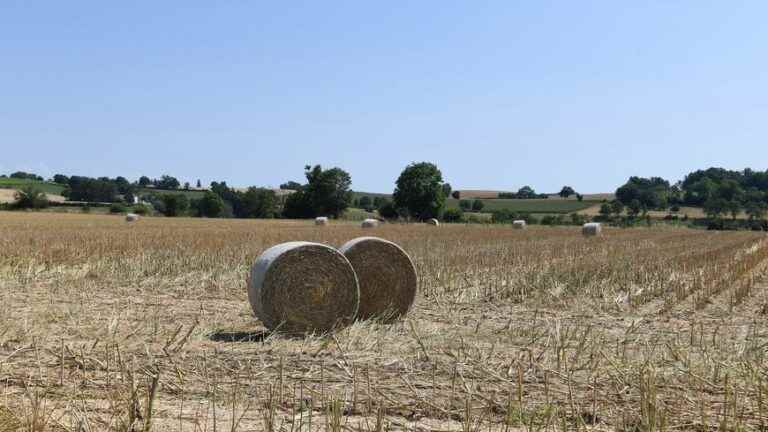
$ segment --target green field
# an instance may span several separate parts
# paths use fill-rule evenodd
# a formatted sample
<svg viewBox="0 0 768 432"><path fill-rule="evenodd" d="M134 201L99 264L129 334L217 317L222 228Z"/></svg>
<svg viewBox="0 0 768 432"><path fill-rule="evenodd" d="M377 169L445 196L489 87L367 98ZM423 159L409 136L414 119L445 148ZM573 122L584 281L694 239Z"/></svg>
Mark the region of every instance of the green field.
<svg viewBox="0 0 768 432"><path fill-rule="evenodd" d="M392 195L391 194L383 193L377 193L365 192L353 191L353 199L358 199L364 196L368 196L372 199L379 197L391 200L392 199Z"/></svg>
<svg viewBox="0 0 768 432"><path fill-rule="evenodd" d="M568 213L580 211L601 203L603 201L598 199L578 201L574 199L561 199L554 198L550 199L480 199L484 204L483 212L490 212L505 209L520 213L538 213L542 214L563 213ZM380 193L360 192L355 191L353 194L354 199L358 199L363 196L376 197L383 197L391 200L393 195ZM446 201L446 208L458 208L459 200L448 198Z"/></svg>
<svg viewBox="0 0 768 432"><path fill-rule="evenodd" d="M24 179L8 178L0 178L0 188L7 189L20 189L26 186L35 186L48 194L60 195L64 189L64 186L60 184L49 182Z"/></svg>
<svg viewBox="0 0 768 432"><path fill-rule="evenodd" d="M185 190L181 189L173 190L160 189L150 188L140 188L137 193L139 196L152 193L160 195L165 194L182 194L186 196L190 199L197 199L202 198L206 191L194 190Z"/></svg>
<svg viewBox="0 0 768 432"><path fill-rule="evenodd" d="M63 185L51 182L44 182L26 179L4 178L0 178L0 189L20 189L26 186L35 186L49 194L61 195L65 187ZM204 195L204 191L193 190L187 191L182 189L176 190L165 190L150 188L141 188L137 191L139 195L150 193L160 194L177 193L186 195L189 199L200 198Z"/></svg>
<svg viewBox="0 0 768 432"><path fill-rule="evenodd" d="M582 201L570 200L542 199L483 199L482 202L484 203L483 212L490 212L504 209L520 213L567 213L579 211L594 206L602 201L586 200ZM451 199L446 200L447 208L458 208L459 200Z"/></svg>

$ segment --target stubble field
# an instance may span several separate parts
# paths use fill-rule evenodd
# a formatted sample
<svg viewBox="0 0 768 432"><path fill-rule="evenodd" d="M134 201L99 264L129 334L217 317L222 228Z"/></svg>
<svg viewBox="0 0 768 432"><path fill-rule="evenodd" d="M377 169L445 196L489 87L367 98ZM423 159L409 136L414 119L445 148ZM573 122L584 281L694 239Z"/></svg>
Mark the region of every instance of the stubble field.
<svg viewBox="0 0 768 432"><path fill-rule="evenodd" d="M185 430L189 431L310 430L715 430L760 429L767 423L768 291L765 284L768 236L750 232L719 233L681 229L608 229L602 238L585 239L572 227L513 230L509 227L392 225L364 231L352 223L319 228L307 221L267 221L146 218L131 225L114 216L14 213L0 213L0 430ZM245 283L249 266L264 249L287 240L311 240L337 246L359 235L375 235L400 243L416 262L420 287L414 308L405 320L389 325L363 321L333 334L294 338L264 332L248 306Z"/></svg>

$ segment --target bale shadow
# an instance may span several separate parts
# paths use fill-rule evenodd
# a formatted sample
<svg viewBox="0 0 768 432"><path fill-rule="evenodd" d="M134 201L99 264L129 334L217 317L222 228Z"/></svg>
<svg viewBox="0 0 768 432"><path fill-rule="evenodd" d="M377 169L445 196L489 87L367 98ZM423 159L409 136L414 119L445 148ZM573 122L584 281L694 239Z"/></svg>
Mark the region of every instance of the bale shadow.
<svg viewBox="0 0 768 432"><path fill-rule="evenodd" d="M208 335L209 339L216 342L237 342L241 343L246 342L263 342L271 333L266 330L240 331L235 331L217 330Z"/></svg>

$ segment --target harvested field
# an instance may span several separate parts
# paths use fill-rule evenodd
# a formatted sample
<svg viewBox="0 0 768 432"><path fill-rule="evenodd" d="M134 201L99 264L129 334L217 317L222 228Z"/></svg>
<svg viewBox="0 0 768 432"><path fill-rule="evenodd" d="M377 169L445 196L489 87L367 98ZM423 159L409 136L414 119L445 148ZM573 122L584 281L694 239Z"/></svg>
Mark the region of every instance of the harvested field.
<svg viewBox="0 0 768 432"><path fill-rule="evenodd" d="M580 227L512 229L508 226L440 226L383 224L375 235L399 243L412 257L418 273L419 293L407 319L390 324L362 321L332 335L311 335L299 338L268 333L252 316L245 283L250 265L263 250L282 241L307 240L338 246L364 232L358 223L337 223L319 230L309 221L276 221L145 218L133 225L111 216L0 212L0 379L3 384L0 421L21 423L28 430L334 430L672 430L759 429L768 422L765 404L768 295L765 284L768 236L751 232L710 232L681 229L606 229L600 238L582 238Z"/></svg>

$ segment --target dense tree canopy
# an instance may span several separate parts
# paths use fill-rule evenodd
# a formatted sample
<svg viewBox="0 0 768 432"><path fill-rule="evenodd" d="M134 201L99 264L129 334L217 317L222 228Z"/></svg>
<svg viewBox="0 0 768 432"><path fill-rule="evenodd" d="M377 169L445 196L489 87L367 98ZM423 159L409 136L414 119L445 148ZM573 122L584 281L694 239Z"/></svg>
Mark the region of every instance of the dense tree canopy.
<svg viewBox="0 0 768 432"><path fill-rule="evenodd" d="M284 216L290 218L307 218L320 216L339 217L351 204L353 199L351 189L351 177L347 172L339 168L333 168L325 170L319 165L312 167L308 165L305 167L306 185L285 184L280 186L291 186L296 191L287 197L284 207Z"/></svg>
<svg viewBox="0 0 768 432"><path fill-rule="evenodd" d="M79 176L71 176L69 180L68 184L63 193L69 200L74 201L99 202L113 202L117 201L118 188L116 184L108 179L97 179Z"/></svg>
<svg viewBox="0 0 768 432"><path fill-rule="evenodd" d="M558 194L559 196L563 198L567 198L571 196L572 195L576 194L576 191L570 186L564 186Z"/></svg>
<svg viewBox="0 0 768 432"><path fill-rule="evenodd" d="M659 177L644 178L633 176L623 185L616 190L616 199L633 210L637 208L641 211L645 211L653 209L663 209L667 208L672 192L669 182Z"/></svg>
<svg viewBox="0 0 768 432"><path fill-rule="evenodd" d="M45 180L41 176L31 173L27 173L22 171L18 171L11 174L10 173L10 178L19 179L30 180L41 181Z"/></svg>
<svg viewBox="0 0 768 432"><path fill-rule="evenodd" d="M393 196L395 205L399 209L404 209L410 216L420 220L439 217L443 210L446 198L444 194L442 174L435 164L425 162L411 164L404 169L397 180Z"/></svg>

